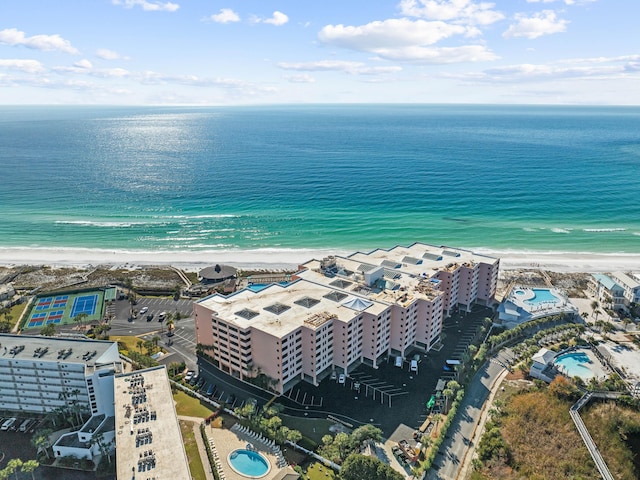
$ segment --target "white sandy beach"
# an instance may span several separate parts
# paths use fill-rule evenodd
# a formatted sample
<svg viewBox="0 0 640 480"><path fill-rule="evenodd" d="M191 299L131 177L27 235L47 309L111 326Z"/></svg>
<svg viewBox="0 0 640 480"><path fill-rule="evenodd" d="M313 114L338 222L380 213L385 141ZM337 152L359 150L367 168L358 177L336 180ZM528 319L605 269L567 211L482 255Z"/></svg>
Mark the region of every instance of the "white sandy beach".
<svg viewBox="0 0 640 480"><path fill-rule="evenodd" d="M49 265L58 267L67 266L85 267L91 265L112 265L127 268L151 265L170 265L193 271L217 263L228 264L241 269L294 269L301 263L314 258L319 259L331 254L346 255L354 252L348 251L301 249L268 249L241 251L224 250L218 251L174 251L158 252L63 248L59 249L41 248L0 248L0 265L10 266L23 265ZM640 271L640 254L607 254L560 252L535 252L499 251L475 249L476 253L501 258L501 265L504 270L529 269L541 269L560 272L587 272Z"/></svg>

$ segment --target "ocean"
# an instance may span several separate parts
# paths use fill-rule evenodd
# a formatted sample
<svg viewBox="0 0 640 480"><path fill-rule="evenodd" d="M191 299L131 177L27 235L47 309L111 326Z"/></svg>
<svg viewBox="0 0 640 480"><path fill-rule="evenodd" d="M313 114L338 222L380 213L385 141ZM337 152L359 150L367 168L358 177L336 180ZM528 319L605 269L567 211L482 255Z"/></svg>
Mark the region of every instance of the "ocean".
<svg viewBox="0 0 640 480"><path fill-rule="evenodd" d="M0 248L59 248L146 252L293 251L303 249L367 250L418 241L484 251L640 253L640 107L407 105L314 105L251 107L185 107L0 106Z"/></svg>

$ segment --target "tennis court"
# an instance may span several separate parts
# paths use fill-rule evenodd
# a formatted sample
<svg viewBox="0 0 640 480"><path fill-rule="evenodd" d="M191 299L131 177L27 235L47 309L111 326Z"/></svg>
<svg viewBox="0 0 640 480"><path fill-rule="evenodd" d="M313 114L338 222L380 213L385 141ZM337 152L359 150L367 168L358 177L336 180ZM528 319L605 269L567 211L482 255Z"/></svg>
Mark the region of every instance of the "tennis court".
<svg viewBox="0 0 640 480"><path fill-rule="evenodd" d="M48 324L65 325L74 323L74 318L81 314L87 314L86 322L100 320L103 312L104 292L100 290L98 291L86 292L43 297L38 299L32 309L24 328L40 328Z"/></svg>

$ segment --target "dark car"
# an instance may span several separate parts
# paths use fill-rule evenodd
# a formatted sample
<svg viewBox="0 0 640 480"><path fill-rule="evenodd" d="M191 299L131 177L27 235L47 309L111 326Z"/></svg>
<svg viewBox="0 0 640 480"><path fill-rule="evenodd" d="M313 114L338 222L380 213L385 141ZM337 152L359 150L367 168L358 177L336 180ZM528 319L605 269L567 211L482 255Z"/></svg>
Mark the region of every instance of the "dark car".
<svg viewBox="0 0 640 480"><path fill-rule="evenodd" d="M147 315L146 320L149 321L150 321L154 318L154 314L152 313L151 313Z"/></svg>

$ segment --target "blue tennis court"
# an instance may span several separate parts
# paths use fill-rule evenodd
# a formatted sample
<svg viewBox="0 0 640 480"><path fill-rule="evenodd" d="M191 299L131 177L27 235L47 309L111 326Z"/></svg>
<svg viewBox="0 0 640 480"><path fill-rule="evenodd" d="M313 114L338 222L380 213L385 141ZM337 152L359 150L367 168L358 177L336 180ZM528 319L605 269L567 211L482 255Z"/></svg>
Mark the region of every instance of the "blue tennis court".
<svg viewBox="0 0 640 480"><path fill-rule="evenodd" d="M97 306L98 294L91 295L79 296L75 298L70 316L71 318L75 318L78 314L84 313L88 315L94 315Z"/></svg>

